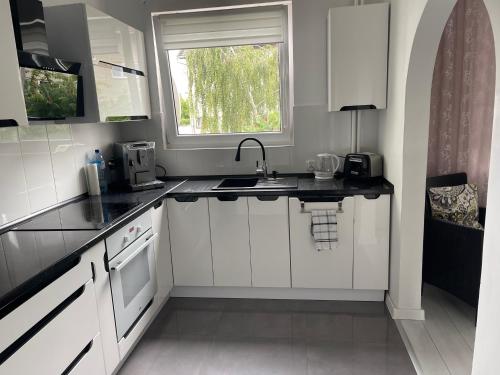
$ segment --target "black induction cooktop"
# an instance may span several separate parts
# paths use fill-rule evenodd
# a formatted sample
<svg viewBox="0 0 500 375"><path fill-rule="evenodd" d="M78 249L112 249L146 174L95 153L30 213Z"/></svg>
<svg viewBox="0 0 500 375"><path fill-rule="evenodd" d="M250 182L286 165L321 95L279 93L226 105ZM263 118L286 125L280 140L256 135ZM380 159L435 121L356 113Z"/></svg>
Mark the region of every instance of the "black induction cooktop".
<svg viewBox="0 0 500 375"><path fill-rule="evenodd" d="M107 200L106 197L86 197L81 199L67 204L59 208L38 216L32 220L24 223L13 230L18 231L49 231L53 230L62 231L76 231L101 230L142 203L135 201L129 201L119 202Z"/></svg>

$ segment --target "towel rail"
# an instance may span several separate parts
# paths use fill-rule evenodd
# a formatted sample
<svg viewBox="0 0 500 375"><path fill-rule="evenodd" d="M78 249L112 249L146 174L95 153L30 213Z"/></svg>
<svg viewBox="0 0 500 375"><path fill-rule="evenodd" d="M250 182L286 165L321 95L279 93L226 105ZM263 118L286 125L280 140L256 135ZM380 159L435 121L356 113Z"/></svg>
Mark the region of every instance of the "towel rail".
<svg viewBox="0 0 500 375"><path fill-rule="evenodd" d="M305 207L305 203L304 201L300 201L300 205L301 209L300 213L304 214L307 213L312 213L312 211L310 210L306 210ZM336 203L338 203L338 207L336 210L336 212L337 214L344 213L344 212L342 208L342 202L340 201Z"/></svg>

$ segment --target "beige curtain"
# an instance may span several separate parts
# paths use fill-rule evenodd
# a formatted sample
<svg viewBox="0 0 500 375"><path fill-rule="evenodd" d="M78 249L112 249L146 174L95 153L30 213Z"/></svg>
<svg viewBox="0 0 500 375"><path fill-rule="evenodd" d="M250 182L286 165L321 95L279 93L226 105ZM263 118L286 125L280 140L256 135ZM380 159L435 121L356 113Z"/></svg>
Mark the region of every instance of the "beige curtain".
<svg viewBox="0 0 500 375"><path fill-rule="evenodd" d="M440 43L435 65L432 88L428 162L428 176L433 176L458 172L467 172L470 183L478 184L481 206L485 206L487 189L495 89L495 56L493 35L487 10L482 0L458 0L456 5L445 27Z"/></svg>

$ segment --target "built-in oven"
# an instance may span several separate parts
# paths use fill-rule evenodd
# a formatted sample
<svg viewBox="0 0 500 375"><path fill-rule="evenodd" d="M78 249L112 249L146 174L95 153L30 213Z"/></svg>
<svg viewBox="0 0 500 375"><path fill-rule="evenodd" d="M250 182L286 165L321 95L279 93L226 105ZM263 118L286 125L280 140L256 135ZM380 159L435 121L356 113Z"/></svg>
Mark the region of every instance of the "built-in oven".
<svg viewBox="0 0 500 375"><path fill-rule="evenodd" d="M152 231L151 216L149 211L116 232L106 240L108 263L117 336L118 342L133 329L135 324L151 306L157 291L156 264L154 247L157 234Z"/></svg>

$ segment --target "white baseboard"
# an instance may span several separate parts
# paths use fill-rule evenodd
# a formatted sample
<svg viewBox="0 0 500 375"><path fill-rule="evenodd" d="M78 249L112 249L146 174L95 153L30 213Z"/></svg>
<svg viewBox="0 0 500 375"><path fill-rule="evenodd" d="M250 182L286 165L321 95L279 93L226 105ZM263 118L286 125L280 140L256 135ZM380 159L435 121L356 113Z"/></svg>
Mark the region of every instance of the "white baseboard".
<svg viewBox="0 0 500 375"><path fill-rule="evenodd" d="M358 290L336 289L306 289L284 288L262 288L240 287L195 287L175 286L171 293L171 297L232 298L247 298L270 299L290 299L313 300L333 300L356 301L384 301L385 290Z"/></svg>
<svg viewBox="0 0 500 375"><path fill-rule="evenodd" d="M425 320L425 311L422 309L409 309L396 307L396 306L392 300L388 292L385 299L386 305L390 314L393 319L423 320Z"/></svg>
<svg viewBox="0 0 500 375"><path fill-rule="evenodd" d="M408 336L406 331L403 326L401 320L396 320L394 321L399 332L406 349L417 374L418 375L425 375L423 371L415 351Z"/></svg>

